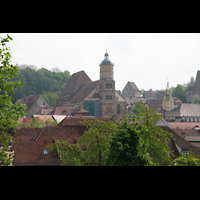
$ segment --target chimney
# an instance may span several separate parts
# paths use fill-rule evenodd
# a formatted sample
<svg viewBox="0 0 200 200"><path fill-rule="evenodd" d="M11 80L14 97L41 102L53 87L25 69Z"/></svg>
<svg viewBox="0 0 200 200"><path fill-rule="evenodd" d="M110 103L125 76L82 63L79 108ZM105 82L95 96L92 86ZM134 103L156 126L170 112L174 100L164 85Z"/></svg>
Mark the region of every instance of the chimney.
<svg viewBox="0 0 200 200"><path fill-rule="evenodd" d="M78 108L79 112L81 109L80 105Z"/></svg>

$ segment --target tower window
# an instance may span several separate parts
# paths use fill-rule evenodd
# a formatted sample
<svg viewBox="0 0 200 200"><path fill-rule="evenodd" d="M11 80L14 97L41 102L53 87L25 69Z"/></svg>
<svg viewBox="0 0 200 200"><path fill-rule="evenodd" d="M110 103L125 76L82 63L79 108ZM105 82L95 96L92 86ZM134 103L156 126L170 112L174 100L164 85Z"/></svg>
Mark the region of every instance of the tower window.
<svg viewBox="0 0 200 200"><path fill-rule="evenodd" d="M106 95L106 100L112 100L112 95Z"/></svg>
<svg viewBox="0 0 200 200"><path fill-rule="evenodd" d="M112 88L112 83L106 83L106 88Z"/></svg>

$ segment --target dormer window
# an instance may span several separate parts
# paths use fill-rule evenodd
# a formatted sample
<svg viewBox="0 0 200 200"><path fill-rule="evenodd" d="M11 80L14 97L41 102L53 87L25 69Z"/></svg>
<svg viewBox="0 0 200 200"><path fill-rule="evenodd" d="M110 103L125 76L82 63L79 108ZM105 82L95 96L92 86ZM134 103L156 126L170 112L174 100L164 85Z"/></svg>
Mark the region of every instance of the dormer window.
<svg viewBox="0 0 200 200"><path fill-rule="evenodd" d="M43 153L44 155L48 155L48 154L47 150L43 149Z"/></svg>
<svg viewBox="0 0 200 200"><path fill-rule="evenodd" d="M185 154L184 155L188 154L189 156L189 149L182 149L181 153Z"/></svg>

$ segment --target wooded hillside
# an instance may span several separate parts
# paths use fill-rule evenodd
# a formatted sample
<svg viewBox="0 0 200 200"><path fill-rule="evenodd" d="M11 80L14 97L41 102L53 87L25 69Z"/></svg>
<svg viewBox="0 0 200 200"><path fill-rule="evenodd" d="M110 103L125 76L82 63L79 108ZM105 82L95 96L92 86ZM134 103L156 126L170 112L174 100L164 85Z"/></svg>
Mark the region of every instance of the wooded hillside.
<svg viewBox="0 0 200 200"><path fill-rule="evenodd" d="M71 76L69 71L67 70L63 72L62 72L57 68L53 68L52 71L42 68L38 70L35 66L29 65L31 66L25 65L20 65L18 66L22 69L18 73L18 77L10 79L8 80L10 81L19 80L23 82L23 86L19 88L15 91L15 94L12 93L8 94L14 98L12 100L14 104L18 99L19 99L32 95L42 94L45 99L50 106L54 106L56 105L56 101L59 95L69 80Z"/></svg>

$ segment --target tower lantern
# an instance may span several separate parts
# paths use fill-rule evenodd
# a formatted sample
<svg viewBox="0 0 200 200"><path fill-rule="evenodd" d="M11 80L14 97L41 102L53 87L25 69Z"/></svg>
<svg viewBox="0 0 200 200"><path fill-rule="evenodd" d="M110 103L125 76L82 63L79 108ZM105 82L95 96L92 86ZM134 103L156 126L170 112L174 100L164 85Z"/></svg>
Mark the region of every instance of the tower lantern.
<svg viewBox="0 0 200 200"><path fill-rule="evenodd" d="M174 109L174 100L172 94L171 96L171 91L169 87L169 80L167 83L167 89L165 91L165 96L163 98L163 104L162 102L163 106L163 110L168 111L170 111Z"/></svg>

